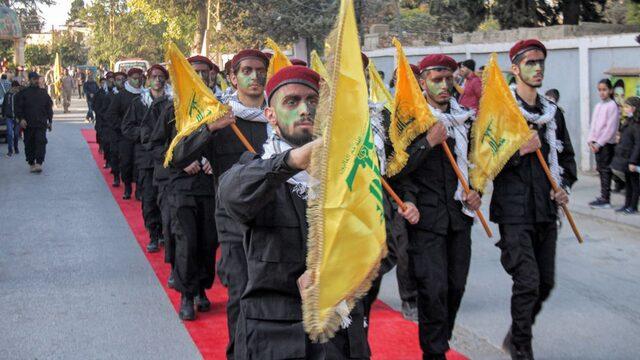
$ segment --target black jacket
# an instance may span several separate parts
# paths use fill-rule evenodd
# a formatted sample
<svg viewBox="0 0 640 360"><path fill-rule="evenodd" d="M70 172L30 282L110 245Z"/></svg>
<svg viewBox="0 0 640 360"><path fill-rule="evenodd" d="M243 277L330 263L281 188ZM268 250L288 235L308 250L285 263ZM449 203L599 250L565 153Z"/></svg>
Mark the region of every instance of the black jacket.
<svg viewBox="0 0 640 360"><path fill-rule="evenodd" d="M91 80L86 82L83 85L83 91L85 95L88 100L93 101L95 100L95 96L99 89L99 87L95 80Z"/></svg>
<svg viewBox="0 0 640 360"><path fill-rule="evenodd" d="M119 136L122 134L122 121L130 105L134 98L138 96L138 95L130 92L125 89L123 89L113 96L108 108L106 112L105 119L107 125Z"/></svg>
<svg viewBox="0 0 640 360"><path fill-rule="evenodd" d="M151 149L155 167L154 178L156 182L165 180L166 175L175 194L184 195L192 195L215 196L215 188L214 177L201 171L194 175L190 175L182 170L191 163L184 166L179 166L173 163L166 169L163 165L166 152L171 142L177 133L175 126L175 116L173 102L168 102L161 111L155 127L150 138L149 149ZM211 163L211 154L203 150L194 157L194 161L206 157Z"/></svg>
<svg viewBox="0 0 640 360"><path fill-rule="evenodd" d="M4 97L1 110L3 117L7 118L11 118L16 119L16 110L15 112L16 103L15 103L17 91L12 89L8 90Z"/></svg>
<svg viewBox="0 0 640 360"><path fill-rule="evenodd" d="M304 357L305 338L302 323L302 312L301 299L296 281L306 269L306 260L308 225L306 219L306 201L292 192L292 186L285 181L298 172L287 165L285 160L289 152L285 152L265 161L257 155L246 153L239 162L220 177L219 201L227 210L232 219L237 222L244 236L244 244L247 262L247 284L241 299L241 312L245 318L248 333L259 332L270 324L290 324L275 331L265 331L258 336L267 337L261 343L264 358L294 358ZM347 330L350 346L348 351L353 359L370 356L361 316L352 313L353 323ZM237 355L247 351L243 346L253 346L239 341Z"/></svg>
<svg viewBox="0 0 640 360"><path fill-rule="evenodd" d="M640 121L628 120L621 130L620 140L617 146L616 144L614 157L611 163L611 168L621 172L629 172L628 165L632 164L635 165L640 165Z"/></svg>
<svg viewBox="0 0 640 360"><path fill-rule="evenodd" d="M45 128L52 122L53 116L52 101L46 90L36 86L29 86L17 93L15 100L15 106L16 118L26 120L28 127L37 128Z"/></svg>
<svg viewBox="0 0 640 360"><path fill-rule="evenodd" d="M521 157L517 151L493 181L493 193L490 206L490 221L501 224L527 224L557 221L557 204L550 199L551 185L535 153L531 153ZM555 118L557 126L556 135L558 140L562 142L563 150L558 156L559 165L564 169L560 186L570 188L577 179L577 169L574 152L569 134L567 130L564 117L562 111L556 111ZM549 146L545 140L546 125L538 129L538 134L542 143L541 151L544 157L548 162ZM538 98L536 106L525 105L525 109L532 113L542 113L542 106Z"/></svg>
<svg viewBox="0 0 640 360"><path fill-rule="evenodd" d="M135 160L138 169L147 169L154 168L154 159L150 139L159 117L161 113L168 101L166 95L152 100L149 106L143 103L142 97L136 97L132 102L122 124L123 136L139 145L136 147Z"/></svg>

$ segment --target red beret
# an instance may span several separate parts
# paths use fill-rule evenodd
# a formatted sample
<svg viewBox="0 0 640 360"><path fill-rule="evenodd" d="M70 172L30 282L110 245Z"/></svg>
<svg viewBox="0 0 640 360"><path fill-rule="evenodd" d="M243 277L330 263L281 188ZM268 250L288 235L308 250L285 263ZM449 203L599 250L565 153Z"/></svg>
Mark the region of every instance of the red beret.
<svg viewBox="0 0 640 360"><path fill-rule="evenodd" d="M303 60L295 58L291 58L290 61L292 64L293 65L306 66L309 64Z"/></svg>
<svg viewBox="0 0 640 360"><path fill-rule="evenodd" d="M363 64L363 68L367 68L369 64L369 60L368 56L361 52L361 56Z"/></svg>
<svg viewBox="0 0 640 360"><path fill-rule="evenodd" d="M258 50L252 49L245 49L237 53L231 60L233 69L236 70L240 62L245 59L252 58L263 61L267 68L269 64L269 58L262 52Z"/></svg>
<svg viewBox="0 0 640 360"><path fill-rule="evenodd" d="M130 69L129 69L127 73L127 77L131 77L132 75L136 74L136 73L141 75L143 74L143 70L139 68L135 67L134 67Z"/></svg>
<svg viewBox="0 0 640 360"><path fill-rule="evenodd" d="M115 77L115 74L113 72L109 71L105 73L105 78L111 78Z"/></svg>
<svg viewBox="0 0 640 360"><path fill-rule="evenodd" d="M423 58L418 65L420 73L426 70L437 68L447 68L454 72L457 69L458 65L456 61L452 58L446 55L442 54L431 54L433 55L428 55Z"/></svg>
<svg viewBox="0 0 640 360"><path fill-rule="evenodd" d="M127 74L123 72L116 72L113 74L114 78L118 76L122 76L127 77Z"/></svg>
<svg viewBox="0 0 640 360"><path fill-rule="evenodd" d="M268 103L269 103L273 94L282 86L293 83L305 85L319 93L319 89L320 75L311 69L298 65L291 65L293 66L288 66L281 69L272 76L267 83L265 89L267 96Z"/></svg>
<svg viewBox="0 0 640 360"><path fill-rule="evenodd" d="M410 65L412 72L413 70L414 75L419 76L420 74L420 69L417 65L411 64Z"/></svg>
<svg viewBox="0 0 640 360"><path fill-rule="evenodd" d="M534 39L528 39L526 40L520 40L510 49L509 54L509 59L513 62L516 57L530 50L536 49L542 51L546 59L547 54L547 50L543 43L538 40Z"/></svg>
<svg viewBox="0 0 640 360"><path fill-rule="evenodd" d="M153 64L147 71L147 77L149 77L151 76L151 72L155 69L157 69L161 71L167 79L169 78L169 74L166 68L159 64Z"/></svg>
<svg viewBox="0 0 640 360"><path fill-rule="evenodd" d="M215 70L216 72L220 72L220 71L219 67L208 58L204 56L200 55L196 55L188 58L187 59L188 62L192 64L195 63L203 63L209 66L210 70Z"/></svg>

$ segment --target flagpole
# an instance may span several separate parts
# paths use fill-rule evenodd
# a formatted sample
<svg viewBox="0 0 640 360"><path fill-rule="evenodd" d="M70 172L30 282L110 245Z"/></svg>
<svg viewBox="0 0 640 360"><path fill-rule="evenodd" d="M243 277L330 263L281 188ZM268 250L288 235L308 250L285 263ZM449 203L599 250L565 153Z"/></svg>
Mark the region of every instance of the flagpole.
<svg viewBox="0 0 640 360"><path fill-rule="evenodd" d="M447 156L460 182L461 183L466 194L469 194L471 190L470 189L468 184L466 180L462 174L448 145L445 140L442 145ZM480 209L475 211L485 231L490 239L492 236L492 232L487 223Z"/></svg>
<svg viewBox="0 0 640 360"><path fill-rule="evenodd" d="M551 186L554 192L558 192L560 189L558 185L554 179L551 173L547 163L542 154L540 149L536 149L536 154L541 165L545 173L551 184ZM576 237L580 244L583 244L583 239L572 216L572 215L568 208L566 204L561 206L569 222Z"/></svg>
<svg viewBox="0 0 640 360"><path fill-rule="evenodd" d="M403 211L406 211L407 208L406 205L383 177L381 177L381 181L384 188Z"/></svg>
<svg viewBox="0 0 640 360"><path fill-rule="evenodd" d="M241 130L238 128L236 124L232 123L230 126L236 135L243 144L248 151L252 153L256 154L256 151L247 139L243 134Z"/></svg>

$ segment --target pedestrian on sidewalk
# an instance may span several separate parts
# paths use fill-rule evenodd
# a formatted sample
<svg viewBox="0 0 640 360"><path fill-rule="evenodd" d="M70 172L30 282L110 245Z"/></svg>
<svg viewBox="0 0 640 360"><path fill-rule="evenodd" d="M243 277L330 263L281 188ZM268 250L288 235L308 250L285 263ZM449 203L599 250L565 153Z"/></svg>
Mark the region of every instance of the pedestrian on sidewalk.
<svg viewBox="0 0 640 360"><path fill-rule="evenodd" d="M74 81L73 77L69 74L69 70L64 68L64 75L61 80L62 88L62 93L64 113L69 113L69 107L71 102L71 98L74 86Z"/></svg>
<svg viewBox="0 0 640 360"><path fill-rule="evenodd" d="M34 173L38 173L42 172L42 167L45 157L47 140L46 135L47 128L50 132L52 128L53 110L53 103L51 98L45 90L39 87L39 80L40 76L35 71L28 74L29 82L29 86L17 94L16 99L16 118L20 119L20 125L24 130L24 139L26 160L30 166L30 171Z"/></svg>
<svg viewBox="0 0 640 360"><path fill-rule="evenodd" d="M594 108L588 140L588 144L591 151L595 156L600 179L600 187L601 191L600 196L588 204L593 208L611 208L610 200L612 173L610 166L613 159L620 114L618 107L613 97L613 85L609 79L603 79L599 81L597 88L601 100Z"/></svg>
<svg viewBox="0 0 640 360"><path fill-rule="evenodd" d="M95 118L94 115L94 111L93 106L96 94L99 89L99 87L95 80L90 71L87 71L87 79L83 86L83 92L84 92L88 108L88 110L85 119L86 122L93 122Z"/></svg>
<svg viewBox="0 0 640 360"><path fill-rule="evenodd" d="M611 166L616 175L624 179L626 184L625 202L624 206L616 210L616 212L627 214L636 214L638 211L638 202L640 194L640 175L637 168L640 164L640 98L634 96L627 99L624 104L623 108L626 119L625 125L621 131L620 141L615 149L615 154Z"/></svg>
<svg viewBox="0 0 640 360"><path fill-rule="evenodd" d="M76 84L78 91L78 98L81 99L83 98L83 87L86 80L86 76L84 72L80 69L77 69L75 76Z"/></svg>
<svg viewBox="0 0 640 360"><path fill-rule="evenodd" d="M2 116L6 119L8 152L6 156L11 157L14 153L18 155L19 149L18 147L20 127L16 118L15 105L15 98L20 89L20 85L18 81L13 81L3 98L2 105Z"/></svg>

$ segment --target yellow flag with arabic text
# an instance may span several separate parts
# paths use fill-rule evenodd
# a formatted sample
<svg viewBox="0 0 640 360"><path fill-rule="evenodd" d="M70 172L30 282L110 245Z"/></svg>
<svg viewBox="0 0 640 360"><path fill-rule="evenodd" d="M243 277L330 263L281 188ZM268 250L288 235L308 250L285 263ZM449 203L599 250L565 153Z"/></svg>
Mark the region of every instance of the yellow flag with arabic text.
<svg viewBox="0 0 640 360"><path fill-rule="evenodd" d="M214 122L226 114L231 109L226 105L222 104L214 95L209 87L205 85L200 76L196 73L175 44L168 43L166 53L166 60L172 83L174 95L174 100L175 122L177 134L172 141L166 153L164 164L166 168L169 164L173 156L173 149L180 140L190 134L202 125Z"/></svg>
<svg viewBox="0 0 640 360"><path fill-rule="evenodd" d="M497 63L497 55L493 53L483 73L483 90L479 105L479 112L471 130L470 161L474 164L469 173L471 183L476 190L483 191L488 181L492 181L499 173L507 162L513 155L530 137L530 131L524 118L513 96Z"/></svg>
<svg viewBox="0 0 640 360"><path fill-rule="evenodd" d="M266 41L266 45L274 51L274 53L270 60L269 65L267 72L267 80L269 79L282 68L292 65L288 57L281 51L279 46L271 39L267 37Z"/></svg>
<svg viewBox="0 0 640 360"><path fill-rule="evenodd" d="M309 222L307 265L311 286L304 291L303 303L304 326L312 341L327 342L341 326L346 327L350 323L349 314L359 298L366 294L377 274L381 260L387 253L382 187L378 160L369 119L368 96L365 75L363 69L357 28L352 0L342 0L336 25L326 41L328 46L327 59L328 81L322 82L314 132L323 139L322 146L314 149L309 170L312 177L319 181L308 201L307 218Z"/></svg>
<svg viewBox="0 0 640 360"><path fill-rule="evenodd" d="M393 108L393 98L389 91L385 85L373 61L370 61L368 66L369 76L369 98L372 102L379 103L383 103L385 108L391 112Z"/></svg>
<svg viewBox="0 0 640 360"><path fill-rule="evenodd" d="M402 46L398 40L394 38L393 43L396 48L398 61L396 87L396 91L394 101L394 106L391 117L391 122L389 130L389 138L392 144L393 152L388 160L386 173L389 177L395 175L401 171L407 163L409 156L405 150L417 136L424 133L434 125L437 121L431 112L416 78L404 53Z"/></svg>

